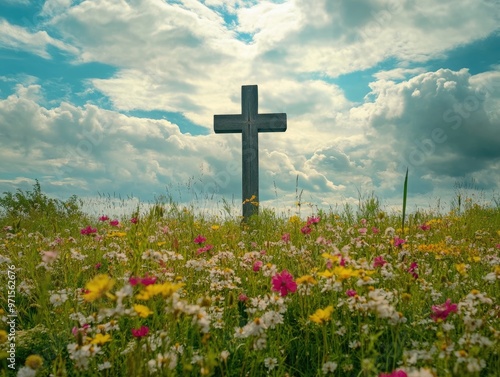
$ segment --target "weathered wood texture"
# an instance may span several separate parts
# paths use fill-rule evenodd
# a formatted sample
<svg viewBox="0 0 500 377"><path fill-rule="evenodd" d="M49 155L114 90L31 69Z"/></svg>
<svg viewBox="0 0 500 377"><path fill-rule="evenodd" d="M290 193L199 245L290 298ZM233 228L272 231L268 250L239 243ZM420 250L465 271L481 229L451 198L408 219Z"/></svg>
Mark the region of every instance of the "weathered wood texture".
<svg viewBox="0 0 500 377"><path fill-rule="evenodd" d="M258 206L251 203L249 199L253 202L259 203L259 177L258 154L258 132L284 132L287 128L287 119L285 113L265 114L258 114L258 89L257 85L242 86L242 109L241 114L229 115L214 115L214 129L215 133L242 133L242 190L243 216L247 218L254 214L258 213Z"/></svg>

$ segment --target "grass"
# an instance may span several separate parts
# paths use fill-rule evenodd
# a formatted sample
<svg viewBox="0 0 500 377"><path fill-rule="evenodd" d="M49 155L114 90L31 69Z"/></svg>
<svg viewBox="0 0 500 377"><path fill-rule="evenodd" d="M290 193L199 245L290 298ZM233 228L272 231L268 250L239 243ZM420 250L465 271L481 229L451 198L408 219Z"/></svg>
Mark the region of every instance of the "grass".
<svg viewBox="0 0 500 377"><path fill-rule="evenodd" d="M383 212L374 196L361 203L357 213L351 207L341 213L320 211L307 219L279 216L268 210L261 210L260 216L241 223L239 219L200 216L173 203L158 203L144 213L135 212L117 220L84 215L75 196L65 203L45 197L37 183L32 191L6 194L0 199L0 265L1 271L0 376L312 376L440 376L499 376L500 363L497 351L499 343L500 207L479 205L460 197L460 210L444 214L420 211L402 216ZM15 360L9 359L12 343L15 347Z"/></svg>

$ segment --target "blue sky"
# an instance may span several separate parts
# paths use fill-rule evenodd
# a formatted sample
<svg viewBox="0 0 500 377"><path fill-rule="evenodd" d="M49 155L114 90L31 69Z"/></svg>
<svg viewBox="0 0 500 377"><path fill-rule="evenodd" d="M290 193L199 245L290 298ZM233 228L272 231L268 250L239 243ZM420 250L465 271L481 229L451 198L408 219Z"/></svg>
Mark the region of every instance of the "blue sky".
<svg viewBox="0 0 500 377"><path fill-rule="evenodd" d="M500 177L500 5L497 0L424 1L414 2L401 0L273 1L217 0L193 1L140 0L46 1L0 0L0 192L30 188L36 178L48 194L65 199L73 194L91 198L102 192L148 201L168 192L181 202L199 198L217 202L224 197L239 203L241 192L241 143L239 135L216 135L213 131L213 114L239 113L241 85L258 84L260 112L287 112L288 132L260 135L260 199L265 207L295 208L297 176L303 200L321 208L358 202L358 196L376 194L387 207L399 207L404 170L409 167L411 206L432 208L438 199L449 206L462 186L473 187L472 194L487 198L498 197Z"/></svg>

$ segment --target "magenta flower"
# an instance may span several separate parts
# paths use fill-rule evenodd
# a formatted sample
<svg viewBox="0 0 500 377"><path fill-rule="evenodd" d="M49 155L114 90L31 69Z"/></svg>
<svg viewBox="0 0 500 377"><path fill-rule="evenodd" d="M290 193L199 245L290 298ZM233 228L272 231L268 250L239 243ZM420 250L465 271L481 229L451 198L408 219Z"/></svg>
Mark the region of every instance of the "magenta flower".
<svg viewBox="0 0 500 377"><path fill-rule="evenodd" d="M96 228L92 228L90 225L85 228L81 229L80 232L83 235L89 235L97 232L97 230Z"/></svg>
<svg viewBox="0 0 500 377"><path fill-rule="evenodd" d="M352 297L357 296L357 292L355 290L349 289L346 291L346 295L350 297Z"/></svg>
<svg viewBox="0 0 500 377"><path fill-rule="evenodd" d="M143 337L148 335L149 331L149 329L148 327L143 325L138 329L131 329L132 335L137 338Z"/></svg>
<svg viewBox="0 0 500 377"><path fill-rule="evenodd" d="M145 286L151 285L156 283L157 279L157 278L153 276L149 276L146 272L146 275L143 277L144 278L131 276L129 279L129 283L131 286L135 286L139 284L141 284Z"/></svg>
<svg viewBox="0 0 500 377"><path fill-rule="evenodd" d="M430 230L431 226L425 223L421 225L420 224L419 228L424 231Z"/></svg>
<svg viewBox="0 0 500 377"><path fill-rule="evenodd" d="M103 222L109 220L109 217L105 215L104 215L100 217L99 216L99 221Z"/></svg>
<svg viewBox="0 0 500 377"><path fill-rule="evenodd" d="M240 295L239 293L238 299L239 301L244 302L248 300L248 296L243 293L241 293Z"/></svg>
<svg viewBox="0 0 500 377"><path fill-rule="evenodd" d="M396 370L390 373L383 373L379 374L379 377L408 377L407 373L402 370Z"/></svg>
<svg viewBox="0 0 500 377"><path fill-rule="evenodd" d="M96 268L94 269L98 269L97 270L101 268L102 266L103 265L99 262L97 263L96 263L94 267Z"/></svg>
<svg viewBox="0 0 500 377"><path fill-rule="evenodd" d="M371 229L374 234L375 234L379 233L379 229L376 227L372 227Z"/></svg>
<svg viewBox="0 0 500 377"><path fill-rule="evenodd" d="M373 265L374 268L379 267L383 267L386 263L387 265L387 261L384 260L383 256L378 256L374 258Z"/></svg>
<svg viewBox="0 0 500 377"><path fill-rule="evenodd" d="M316 224L320 222L320 218L318 215L318 217L311 216L313 217L308 217L307 222L308 227L309 225Z"/></svg>
<svg viewBox="0 0 500 377"><path fill-rule="evenodd" d="M110 224L110 225L115 227L119 225L119 220L115 219L113 220L111 220L109 224Z"/></svg>
<svg viewBox="0 0 500 377"><path fill-rule="evenodd" d="M457 311L457 304L453 304L450 299L447 299L445 303L440 305L434 305L431 307L433 314L432 312L431 317L435 322L447 320L446 319L451 312L456 313Z"/></svg>
<svg viewBox="0 0 500 377"><path fill-rule="evenodd" d="M258 260L254 262L253 266L253 270L254 272L258 272L261 268L263 264L263 262L259 260Z"/></svg>
<svg viewBox="0 0 500 377"><path fill-rule="evenodd" d="M135 217L134 217L130 219L130 222L134 224L138 223L138 219Z"/></svg>
<svg viewBox="0 0 500 377"><path fill-rule="evenodd" d="M207 244L207 245L198 249L196 254L200 254L208 251L212 249L213 247L213 245Z"/></svg>
<svg viewBox="0 0 500 377"><path fill-rule="evenodd" d="M281 240L285 242L286 243L288 243L290 240L290 234L288 233L286 233L282 235Z"/></svg>
<svg viewBox="0 0 500 377"><path fill-rule="evenodd" d="M290 292L294 293L297 289L297 285L293 277L287 270L283 270L282 272L277 274L272 277L272 290L275 291L280 292L281 296L286 296Z"/></svg>
<svg viewBox="0 0 500 377"><path fill-rule="evenodd" d="M140 283L141 279L138 277L134 277L132 275L129 279L129 283L131 286L135 286Z"/></svg>
<svg viewBox="0 0 500 377"><path fill-rule="evenodd" d="M305 235L310 234L312 230L309 225L307 225L301 228L301 232Z"/></svg>
<svg viewBox="0 0 500 377"><path fill-rule="evenodd" d="M345 267L346 263L346 259L344 259L342 255L338 255L340 256L339 265L343 267Z"/></svg>
<svg viewBox="0 0 500 377"><path fill-rule="evenodd" d="M405 243L407 241L398 237L394 237L394 245L395 247L399 247Z"/></svg>
<svg viewBox="0 0 500 377"><path fill-rule="evenodd" d="M192 241L197 244L201 244L205 242L206 240L206 238L201 235L199 235Z"/></svg>
<svg viewBox="0 0 500 377"><path fill-rule="evenodd" d="M151 285L156 283L157 279L157 277L152 276L148 276L146 273L145 277L140 280L140 283L145 286Z"/></svg>
<svg viewBox="0 0 500 377"><path fill-rule="evenodd" d="M416 279L418 278L418 273L416 271L418 268L418 263L416 262L412 262L410 266L407 271Z"/></svg>

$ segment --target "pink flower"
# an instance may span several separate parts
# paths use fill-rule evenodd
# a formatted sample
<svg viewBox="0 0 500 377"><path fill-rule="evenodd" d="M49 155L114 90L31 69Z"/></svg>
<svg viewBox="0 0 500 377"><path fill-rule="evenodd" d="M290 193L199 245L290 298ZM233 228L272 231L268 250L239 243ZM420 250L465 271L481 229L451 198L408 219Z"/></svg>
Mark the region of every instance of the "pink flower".
<svg viewBox="0 0 500 377"><path fill-rule="evenodd" d="M445 303L440 305L434 305L431 307L433 314L432 312L431 317L435 322L447 320L446 319L450 313L454 312L455 314L457 311L457 304L453 304L450 299L447 299Z"/></svg>
<svg viewBox="0 0 500 377"><path fill-rule="evenodd" d="M200 254L208 251L212 249L213 247L213 245L207 244L207 245L198 249L196 254Z"/></svg>
<svg viewBox="0 0 500 377"><path fill-rule="evenodd" d="M148 327L143 325L138 329L131 329L132 335L137 338L143 337L147 335L149 333L149 329Z"/></svg>
<svg viewBox="0 0 500 377"><path fill-rule="evenodd" d="M374 258L373 265L374 268L378 267L382 267L388 262L384 260L383 256L378 256Z"/></svg>
<svg viewBox="0 0 500 377"><path fill-rule="evenodd" d="M375 234L379 233L379 229L376 227L372 227L371 229L374 234Z"/></svg>
<svg viewBox="0 0 500 377"><path fill-rule="evenodd" d="M243 293L242 293L238 296L238 300L242 302L244 302L248 300L248 296Z"/></svg>
<svg viewBox="0 0 500 377"><path fill-rule="evenodd" d="M418 268L418 263L416 262L412 262L410 266L407 271L412 274L412 275L416 280L418 277L418 273L416 271Z"/></svg>
<svg viewBox="0 0 500 377"><path fill-rule="evenodd" d="M135 277L131 276L129 279L129 283L131 286L135 286L140 283L140 279L141 280L139 277Z"/></svg>
<svg viewBox="0 0 500 377"><path fill-rule="evenodd" d="M363 227L364 228L359 228L358 231L361 235L366 235L367 231L367 228Z"/></svg>
<svg viewBox="0 0 500 377"><path fill-rule="evenodd" d="M134 217L130 219L130 222L134 224L136 224L138 221L139 220L135 217Z"/></svg>
<svg viewBox="0 0 500 377"><path fill-rule="evenodd" d="M199 235L192 241L197 244L201 244L205 242L206 240L206 238L201 235Z"/></svg>
<svg viewBox="0 0 500 377"><path fill-rule="evenodd" d="M109 220L109 217L105 215L104 215L100 217L99 216L99 221L103 222Z"/></svg>
<svg viewBox="0 0 500 377"><path fill-rule="evenodd" d="M407 373L402 370L396 370L390 373L383 373L379 374L379 377L408 377Z"/></svg>
<svg viewBox="0 0 500 377"><path fill-rule="evenodd" d="M90 225L85 228L81 229L80 232L83 235L89 235L97 232L97 230L96 228L92 228Z"/></svg>
<svg viewBox="0 0 500 377"><path fill-rule="evenodd" d="M363 217L360 221L362 225L366 225L367 224L367 220L364 218Z"/></svg>
<svg viewBox="0 0 500 377"><path fill-rule="evenodd" d="M73 336L77 337L80 332L84 337L86 335L87 331L90 327L90 325L86 323L80 328L76 327L76 326L72 328L72 332Z"/></svg>
<svg viewBox="0 0 500 377"><path fill-rule="evenodd" d="M305 235L310 234L312 230L309 225L307 225L301 228L301 232Z"/></svg>
<svg viewBox="0 0 500 377"><path fill-rule="evenodd" d="M272 290L280 292L281 296L286 296L290 292L295 292L297 288L297 285L293 277L287 270L283 270L281 273L277 274L272 277Z"/></svg>
<svg viewBox="0 0 500 377"><path fill-rule="evenodd" d="M425 223L421 225L420 224L419 228L424 231L430 230L431 226Z"/></svg>
<svg viewBox="0 0 500 377"><path fill-rule="evenodd" d="M47 264L50 264L56 260L58 256L58 253L55 251L44 251L42 257L42 261Z"/></svg>
<svg viewBox="0 0 500 377"><path fill-rule="evenodd" d="M401 246L402 245L407 241L398 237L394 237L394 246L397 247Z"/></svg>
<svg viewBox="0 0 500 377"><path fill-rule="evenodd" d="M340 256L339 265L343 267L345 267L346 263L346 259L343 258L343 256L339 255Z"/></svg>
<svg viewBox="0 0 500 377"><path fill-rule="evenodd" d="M346 291L346 295L350 297L352 297L357 296L357 292L355 290L349 289Z"/></svg>
<svg viewBox="0 0 500 377"><path fill-rule="evenodd" d="M136 286L137 284L141 284L145 286L151 285L156 283L157 279L156 277L152 276L148 276L147 272L146 274L143 278L131 276L129 279L129 284L132 286Z"/></svg>
<svg viewBox="0 0 500 377"><path fill-rule="evenodd" d="M262 266L263 264L263 262L259 260L258 260L254 262L253 266L253 270L254 272L258 272Z"/></svg>
<svg viewBox="0 0 500 377"><path fill-rule="evenodd" d="M333 267L333 263L331 259L327 259L326 263L326 267L327 269L331 269Z"/></svg>
<svg viewBox="0 0 500 377"><path fill-rule="evenodd" d="M285 242L286 243L288 243L290 240L290 234L288 233L286 233L282 235L281 240Z"/></svg>
<svg viewBox="0 0 500 377"><path fill-rule="evenodd" d="M99 262L97 263L96 263L94 267L95 267L96 270L100 269L102 266L103 265Z"/></svg>
<svg viewBox="0 0 500 377"><path fill-rule="evenodd" d="M113 220L111 220L109 224L114 227L118 226L119 224L119 220L115 219Z"/></svg>
<svg viewBox="0 0 500 377"><path fill-rule="evenodd" d="M151 285L156 283L157 278L153 276L151 276L151 277L146 274L145 277L140 280L140 283L145 286Z"/></svg>
<svg viewBox="0 0 500 377"><path fill-rule="evenodd" d="M307 221L307 225L316 224L320 222L320 218L319 216L317 217L311 216L313 217L308 217Z"/></svg>

